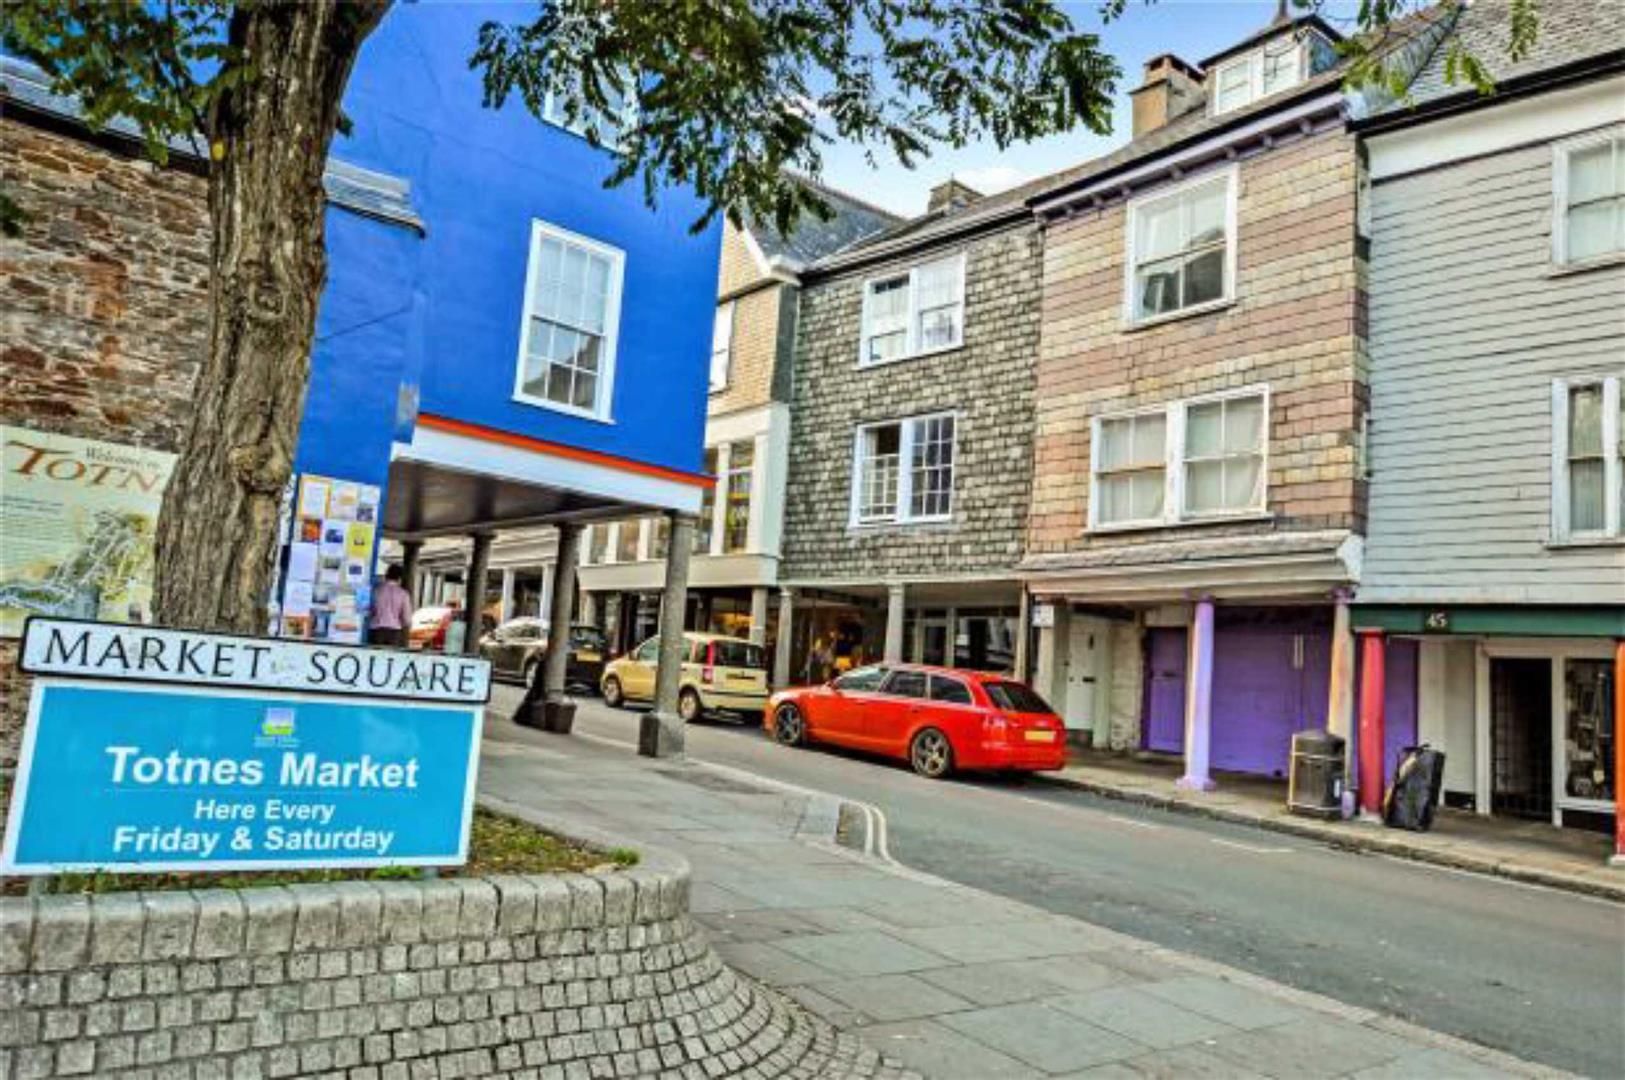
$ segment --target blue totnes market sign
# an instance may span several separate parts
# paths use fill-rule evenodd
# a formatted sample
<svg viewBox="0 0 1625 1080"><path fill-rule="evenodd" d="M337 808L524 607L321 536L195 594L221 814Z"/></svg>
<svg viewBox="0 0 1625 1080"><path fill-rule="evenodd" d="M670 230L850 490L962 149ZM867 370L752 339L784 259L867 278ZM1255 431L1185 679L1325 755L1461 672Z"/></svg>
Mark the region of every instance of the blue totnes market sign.
<svg viewBox="0 0 1625 1080"><path fill-rule="evenodd" d="M480 659L35 617L25 630L20 667L36 676L0 865L0 872L203 870L460 864L465 861L483 706L489 695L489 663Z"/></svg>

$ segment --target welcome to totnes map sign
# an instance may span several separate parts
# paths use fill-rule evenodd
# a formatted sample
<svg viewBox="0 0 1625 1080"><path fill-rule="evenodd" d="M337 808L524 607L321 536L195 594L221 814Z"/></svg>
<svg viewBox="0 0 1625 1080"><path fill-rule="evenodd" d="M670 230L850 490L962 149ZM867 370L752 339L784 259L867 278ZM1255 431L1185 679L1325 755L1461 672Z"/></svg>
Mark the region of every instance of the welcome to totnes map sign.
<svg viewBox="0 0 1625 1080"><path fill-rule="evenodd" d="M489 663L481 659L35 617L26 626L20 664L35 678L0 866L0 872L203 870L460 864L465 861L483 707L489 695Z"/></svg>

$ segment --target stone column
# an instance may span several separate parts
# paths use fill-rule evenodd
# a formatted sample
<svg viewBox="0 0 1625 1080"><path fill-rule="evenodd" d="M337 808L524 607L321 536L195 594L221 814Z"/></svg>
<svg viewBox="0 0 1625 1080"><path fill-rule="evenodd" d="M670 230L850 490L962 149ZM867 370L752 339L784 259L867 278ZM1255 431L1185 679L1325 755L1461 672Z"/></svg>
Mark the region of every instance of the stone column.
<svg viewBox="0 0 1625 1080"><path fill-rule="evenodd" d="M510 568L506 568L501 571L501 595L499 615L499 623L505 622L514 617L513 602L515 571Z"/></svg>
<svg viewBox="0 0 1625 1080"><path fill-rule="evenodd" d="M793 624L795 597L795 590L791 588L780 588L778 634L776 638L772 684L774 688L783 688L791 685L791 670L793 639Z"/></svg>
<svg viewBox="0 0 1625 1080"><path fill-rule="evenodd" d="M465 588L465 610L464 615L466 630L464 645L464 653L477 656L480 637L482 633L482 613L486 598L486 580L493 534L488 532L471 533L472 549L467 571L468 578Z"/></svg>
<svg viewBox="0 0 1625 1080"><path fill-rule="evenodd" d="M765 645L767 632L769 601L769 592L768 587L753 587L751 598L751 625L749 638L754 644Z"/></svg>
<svg viewBox="0 0 1625 1080"><path fill-rule="evenodd" d="M1209 774L1211 735L1211 703L1214 643L1214 608L1212 599L1204 597L1196 601L1190 631L1185 727L1185 774L1175 783L1178 788L1195 791L1211 791L1215 786Z"/></svg>
<svg viewBox="0 0 1625 1080"><path fill-rule="evenodd" d="M906 613L906 586L902 583L889 583L888 588L887 620L885 630L883 660L888 663L902 662L904 657L904 625Z"/></svg>
<svg viewBox="0 0 1625 1080"><path fill-rule="evenodd" d="M680 680L685 642L683 627L687 596L687 583L695 520L691 515L672 513L665 579L659 617L659 658L656 679L654 709L640 718L638 752L644 756L659 757L681 756L684 745L684 724L677 712Z"/></svg>
<svg viewBox="0 0 1625 1080"><path fill-rule="evenodd" d="M1381 630L1360 630L1359 634L1360 644L1360 678L1358 796L1361 818L1381 819L1384 786L1385 728L1385 636Z"/></svg>
<svg viewBox="0 0 1625 1080"><path fill-rule="evenodd" d="M1355 759L1353 734L1355 661L1355 642L1352 630L1349 604L1350 594L1346 589L1335 592L1335 607L1330 666L1329 694L1326 726L1327 732L1345 739L1345 796L1344 817L1352 813L1351 793L1354 789L1353 779Z"/></svg>
<svg viewBox="0 0 1625 1080"><path fill-rule="evenodd" d="M403 575L402 584L407 591L414 607L420 605L418 585L419 562L423 545L423 540L407 540L402 543L403 553L402 565Z"/></svg>
<svg viewBox="0 0 1625 1080"><path fill-rule="evenodd" d="M569 635L576 582L576 572L582 527L571 522L558 525L557 555L553 564L550 594L551 604L547 645L538 676L527 689L526 696L514 715L514 721L523 725L567 732L573 722L574 705L566 699L565 690Z"/></svg>
<svg viewBox="0 0 1625 1080"><path fill-rule="evenodd" d="M1030 661L1029 654L1031 630L1031 596L1023 582L1018 603L1018 632L1015 643L1014 665L1014 677L1017 681L1028 682Z"/></svg>
<svg viewBox="0 0 1625 1080"><path fill-rule="evenodd" d="M596 594L588 591L582 591L580 598L580 622L594 626L599 626L598 609Z"/></svg>
<svg viewBox="0 0 1625 1080"><path fill-rule="evenodd" d="M1615 867L1625 867L1625 737L1621 737L1625 729L1625 637L1615 642L1614 671L1614 771L1615 817L1615 851L1608 862Z"/></svg>

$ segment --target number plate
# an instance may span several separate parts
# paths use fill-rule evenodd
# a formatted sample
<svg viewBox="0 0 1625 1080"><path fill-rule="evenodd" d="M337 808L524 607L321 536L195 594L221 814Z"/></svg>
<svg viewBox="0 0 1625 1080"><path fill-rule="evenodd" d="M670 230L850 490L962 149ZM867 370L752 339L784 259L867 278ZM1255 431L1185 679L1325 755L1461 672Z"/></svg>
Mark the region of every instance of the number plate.
<svg viewBox="0 0 1625 1080"><path fill-rule="evenodd" d="M1052 741L1054 734L1052 731L1045 729L1027 729L1023 734L1026 741L1035 742L1048 742Z"/></svg>
<svg viewBox="0 0 1625 1080"><path fill-rule="evenodd" d="M576 655L578 660L584 662L597 662L600 658L600 654L595 651L580 650Z"/></svg>

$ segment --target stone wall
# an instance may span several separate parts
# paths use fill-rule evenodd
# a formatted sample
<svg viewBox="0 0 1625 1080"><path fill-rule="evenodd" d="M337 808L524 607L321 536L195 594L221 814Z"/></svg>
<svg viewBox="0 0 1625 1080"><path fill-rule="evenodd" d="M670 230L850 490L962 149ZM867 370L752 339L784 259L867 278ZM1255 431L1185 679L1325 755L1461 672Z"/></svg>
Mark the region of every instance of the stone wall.
<svg viewBox="0 0 1625 1080"><path fill-rule="evenodd" d="M86 141L18 121L13 114L0 121L0 184L27 216L18 237L6 237L0 263L0 423L117 443L177 451L188 419L191 388L206 344L210 232L205 179L177 168L163 168ZM0 638L0 773L15 763L26 704L26 680L15 672L16 641Z"/></svg>
<svg viewBox="0 0 1625 1080"><path fill-rule="evenodd" d="M663 1072L685 1076L848 1076L888 1072L875 1054L726 968L689 920L687 871L649 867L607 873L453 879L0 900L0 1076L22 1079L62 1076L244 1080L317 1075L363 1080L471 1077L622 1077Z"/></svg>
<svg viewBox="0 0 1625 1080"><path fill-rule="evenodd" d="M1029 551L1041 555L1238 533L1251 534L1289 530L1364 529L1366 485L1356 461L1358 433L1367 402L1364 264L1355 247L1356 163L1354 141L1338 126L1241 161L1239 169L1236 302L1217 310L1131 330L1123 326L1126 207L1120 199L1053 224L1045 239L1043 341L1037 376L1038 409ZM1244 525L1204 525L1139 533L1087 535L1091 417L1257 383L1269 384L1268 508L1274 520Z"/></svg>
<svg viewBox="0 0 1625 1080"><path fill-rule="evenodd" d="M930 250L803 287L797 328L783 579L861 579L1006 570L1020 558L1032 466L1033 370L1037 355L1040 239L1034 227L1022 226ZM958 413L952 520L945 523L849 528L854 438L860 425L950 409ZM857 367L865 279L962 249L967 251L963 347L867 369Z"/></svg>

